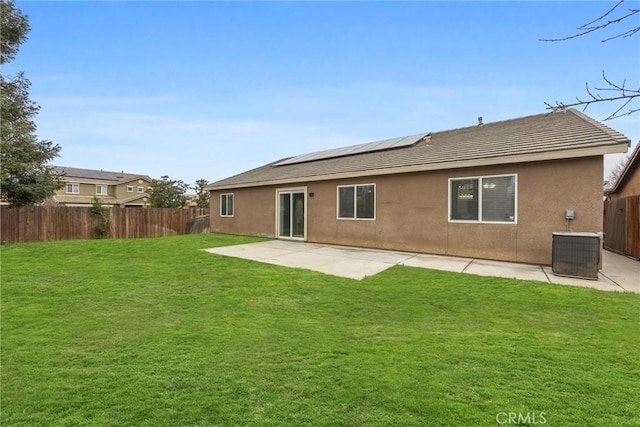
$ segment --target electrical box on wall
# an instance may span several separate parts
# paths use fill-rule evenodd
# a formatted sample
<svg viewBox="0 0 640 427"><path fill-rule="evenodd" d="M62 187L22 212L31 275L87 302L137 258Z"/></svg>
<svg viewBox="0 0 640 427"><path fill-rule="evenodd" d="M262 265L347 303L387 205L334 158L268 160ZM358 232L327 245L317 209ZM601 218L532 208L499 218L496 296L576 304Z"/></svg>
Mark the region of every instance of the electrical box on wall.
<svg viewBox="0 0 640 427"><path fill-rule="evenodd" d="M565 218L568 220L572 220L575 219L575 212L572 210L566 210L565 214Z"/></svg>

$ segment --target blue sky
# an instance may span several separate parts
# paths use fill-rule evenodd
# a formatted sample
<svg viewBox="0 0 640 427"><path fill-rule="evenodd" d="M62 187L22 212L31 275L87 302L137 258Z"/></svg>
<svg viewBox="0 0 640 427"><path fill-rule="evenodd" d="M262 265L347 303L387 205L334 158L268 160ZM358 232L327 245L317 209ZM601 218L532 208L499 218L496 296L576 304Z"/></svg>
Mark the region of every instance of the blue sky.
<svg viewBox="0 0 640 427"><path fill-rule="evenodd" d="M18 1L17 6L28 15L32 29L16 60L5 68L5 74L23 70L32 82L31 96L42 108L36 120L39 136L63 147L57 165L147 174L155 178L165 175L193 184L199 177L213 181L292 155L406 135L473 125L483 115L485 123L544 112L545 102L568 101L585 95L585 81L598 86L603 68L614 82L626 79L629 87L640 86L640 36L601 43L607 32L560 43L541 42L537 39L570 35L576 27L601 15L615 2L127 2L62 2ZM640 138L640 114L606 122L609 126L629 136L634 146ZM612 105L598 105L585 111L594 118L603 119L612 111ZM606 156L607 167L621 156Z"/></svg>

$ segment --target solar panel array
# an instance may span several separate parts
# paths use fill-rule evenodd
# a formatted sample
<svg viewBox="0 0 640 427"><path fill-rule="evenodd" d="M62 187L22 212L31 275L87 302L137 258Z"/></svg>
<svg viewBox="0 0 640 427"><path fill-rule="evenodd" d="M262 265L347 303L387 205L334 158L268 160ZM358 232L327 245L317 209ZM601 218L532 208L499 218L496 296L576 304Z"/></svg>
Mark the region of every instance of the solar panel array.
<svg viewBox="0 0 640 427"><path fill-rule="evenodd" d="M403 147L412 146L420 141L429 134L426 133L402 137L383 140L362 144L310 153L301 155L284 160L274 166L280 166L315 161L325 159L348 156L358 154L389 150Z"/></svg>
<svg viewBox="0 0 640 427"><path fill-rule="evenodd" d="M138 176L136 175L113 172L97 170L76 168L54 166L53 168L54 172L59 173L64 173L68 177L85 178L89 179L108 180L113 180L115 181L126 178L128 176Z"/></svg>

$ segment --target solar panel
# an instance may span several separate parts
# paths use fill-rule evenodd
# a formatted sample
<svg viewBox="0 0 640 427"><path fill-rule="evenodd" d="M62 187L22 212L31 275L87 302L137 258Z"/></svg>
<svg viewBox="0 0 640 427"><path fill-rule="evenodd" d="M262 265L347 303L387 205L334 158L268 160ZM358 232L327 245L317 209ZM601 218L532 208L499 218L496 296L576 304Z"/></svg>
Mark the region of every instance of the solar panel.
<svg viewBox="0 0 640 427"><path fill-rule="evenodd" d="M314 161L332 158L348 156L358 154L382 151L415 145L430 133L419 134L383 140L362 144L320 151L296 156L279 162L274 166L281 166Z"/></svg>
<svg viewBox="0 0 640 427"><path fill-rule="evenodd" d="M56 173L64 173L67 177L72 178L79 178L103 180L110 180L115 181L126 178L128 176L135 177L136 175L113 172L99 170L64 167L54 166L53 169Z"/></svg>

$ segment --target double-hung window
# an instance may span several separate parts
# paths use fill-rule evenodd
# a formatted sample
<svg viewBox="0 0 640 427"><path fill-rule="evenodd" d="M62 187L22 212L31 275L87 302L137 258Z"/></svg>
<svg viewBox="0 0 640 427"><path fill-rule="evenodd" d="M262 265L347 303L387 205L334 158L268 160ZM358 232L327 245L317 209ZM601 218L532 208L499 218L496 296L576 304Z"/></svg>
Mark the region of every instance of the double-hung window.
<svg viewBox="0 0 640 427"><path fill-rule="evenodd" d="M67 183L66 186L66 192L68 193L75 194L79 194L80 192L80 184L78 183Z"/></svg>
<svg viewBox="0 0 640 427"><path fill-rule="evenodd" d="M375 184L338 186L338 210L338 219L375 219Z"/></svg>
<svg viewBox="0 0 640 427"><path fill-rule="evenodd" d="M513 223L517 222L517 175L500 175L494 176L459 178L449 179L449 221L474 222Z"/></svg>
<svg viewBox="0 0 640 427"><path fill-rule="evenodd" d="M225 193L220 195L220 216L225 217L232 217L234 214L234 193Z"/></svg>
<svg viewBox="0 0 640 427"><path fill-rule="evenodd" d="M96 195L108 195L108 189L107 185L96 185Z"/></svg>

